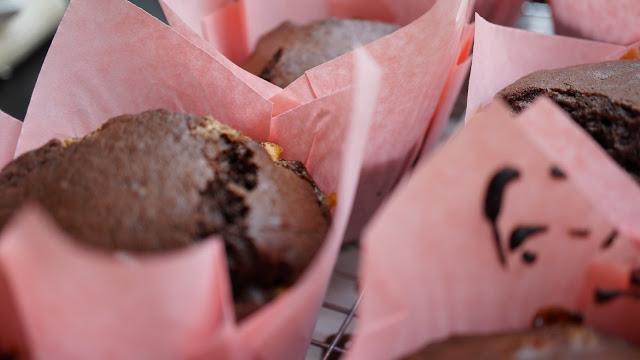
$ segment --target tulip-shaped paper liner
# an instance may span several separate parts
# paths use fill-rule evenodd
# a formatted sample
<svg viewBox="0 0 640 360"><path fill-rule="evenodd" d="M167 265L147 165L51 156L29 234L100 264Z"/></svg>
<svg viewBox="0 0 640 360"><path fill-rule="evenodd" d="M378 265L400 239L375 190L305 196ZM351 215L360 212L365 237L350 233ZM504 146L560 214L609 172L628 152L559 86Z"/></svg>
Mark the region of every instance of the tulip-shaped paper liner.
<svg viewBox="0 0 640 360"><path fill-rule="evenodd" d="M45 61L28 109L17 150L18 154L41 145L53 137L82 135L94 130L99 122L124 113L134 113L160 107L202 115L208 114L227 122L254 139L267 140L269 133L271 104L241 81L223 65L142 10L123 0L85 0L71 2Z"/></svg>
<svg viewBox="0 0 640 360"><path fill-rule="evenodd" d="M223 243L212 239L182 252L146 258L128 258L126 254L114 255L101 254L76 245L58 230L38 210L30 209L22 212L2 235L0 249L0 260L9 283L13 299L17 306L22 328L27 335L30 355L36 359L52 358L61 359L118 359L135 358L143 354L151 358L170 359L182 356L215 335L215 330L229 320L230 299Z"/></svg>
<svg viewBox="0 0 640 360"><path fill-rule="evenodd" d="M445 86L445 90L442 95L438 104L438 108L434 117L429 125L421 150L421 154L416 161L427 157L429 154L439 142L446 127L449 122L452 113L465 82L469 75L469 71L471 67L471 57L464 58L460 57L455 67L451 69L450 74ZM465 30L469 33L465 35L470 39L474 37L470 34L474 31L474 27L470 26ZM469 42L469 46L473 45Z"/></svg>
<svg viewBox="0 0 640 360"><path fill-rule="evenodd" d="M557 33L620 44L630 44L640 41L640 3L636 0L579 0L549 0L554 18L555 29Z"/></svg>
<svg viewBox="0 0 640 360"><path fill-rule="evenodd" d="M625 47L603 43L558 36L544 35L493 25L477 17L476 24L476 40L474 46L474 61L471 72L467 112L467 117L471 116L480 107L490 102L500 90L524 76L537 70L559 68L574 65L599 62L618 59L627 51ZM597 176L579 178L581 185L589 189L586 195L595 203L608 209L607 213L622 231L629 232L632 237L638 237L640 233L640 187L629 177L620 180L615 186L607 182L605 178ZM592 173L599 173L595 168Z"/></svg>
<svg viewBox="0 0 640 360"><path fill-rule="evenodd" d="M463 83L464 76L448 76L453 69L464 72L467 68L457 66L457 59L468 58L471 33L463 32L469 18L472 0L422 0L412 1L366 0L310 0L298 1L280 0L266 1L262 0L218 1L196 0L191 1L163 0L162 4L168 19L175 29L217 58L227 58L240 62L246 58L260 36L287 20L296 23L304 23L332 16L381 19L405 25L395 32L366 45L366 49L383 70L381 93L369 139L356 203L359 211L351 221L348 238L356 237L363 225L419 154L426 137L438 137L428 129L435 116L439 99L446 96L442 91L457 90L457 85L444 87L449 77ZM278 139L288 132L276 116L296 107L313 107L304 113L321 113L320 106L313 100L334 94L352 81L353 73L352 65L353 51L310 70L285 89L278 88L274 96L273 85L267 86L262 79L246 73L238 76L251 88L273 103L275 116L271 128L271 136ZM306 128L317 128L316 118L305 118ZM300 146L308 149L313 146L311 137L304 137ZM243 71L226 59L227 66L235 72ZM448 118L448 113L441 116Z"/></svg>
<svg viewBox="0 0 640 360"><path fill-rule="evenodd" d="M21 123L9 115L1 111L0 112L0 169L15 156L14 155L18 137L21 127Z"/></svg>
<svg viewBox="0 0 640 360"><path fill-rule="evenodd" d="M287 159L290 152L299 154L321 189L328 193L337 192L338 206L334 213L332 226L323 246L302 277L273 301L239 324L235 321L224 252L220 242L213 239L188 249L156 256L134 256L103 254L67 239L34 204L20 213L2 233L0 239L0 303L17 309L20 326L0 326L0 343L10 349L25 344L18 327L26 334L33 358L133 358L173 359L196 358L211 353L243 358L301 358L305 352L351 210L381 76L378 67L364 53L354 58L356 74L353 85L315 101L315 105L292 110L281 118L292 132L312 136L314 146L300 152L297 137L281 137L277 139ZM209 114L259 140L269 140L270 104L211 56L141 10L123 0L73 0L53 42L36 87L18 143L18 154L28 151L51 139L83 136L111 117L160 107L202 115ZM328 126L307 128L301 117L309 115L305 111L315 107L321 110Z"/></svg>
<svg viewBox="0 0 640 360"><path fill-rule="evenodd" d="M482 334L528 328L536 311L545 306L553 305L584 312L587 324L599 326L599 312L614 311L609 306L616 303L595 303L595 294L601 289L620 289L620 280L629 279L629 269L640 264L640 250L634 241L622 234L606 213L585 195L590 190L579 185L578 178L590 172L591 166L601 166L598 175L615 183L626 176L589 137L550 101L542 99L515 120L504 105L496 103L474 116L473 120L417 169L376 216L365 232L360 275L365 295L360 309L358 327L351 358L396 358L409 354L428 343L456 334ZM633 341L640 342L640 334L631 319L640 314L640 301L635 300L615 309L617 317L624 313L630 316L606 329ZM627 273L609 271L608 267L622 265ZM607 264L597 273L592 270L598 264ZM564 148L556 146L562 140Z"/></svg>
<svg viewBox="0 0 640 360"><path fill-rule="evenodd" d="M467 117L471 116L482 105L490 103L496 94L505 87L522 77L538 70L560 68L575 65L613 60L620 57L626 48L622 46L560 36L553 36L516 29L504 27L490 23L476 15L474 46L473 51L474 57L471 72L467 105Z"/></svg>
<svg viewBox="0 0 640 360"><path fill-rule="evenodd" d="M640 331L637 327L640 317L640 311L627 311L635 308L640 300L640 285L638 277L640 273L640 262L636 257L635 261L621 262L596 262L589 267L587 276L588 280L582 286L581 302L578 306L589 320L590 324L605 332L627 337L637 344L640 340ZM596 296L599 301L592 301Z"/></svg>

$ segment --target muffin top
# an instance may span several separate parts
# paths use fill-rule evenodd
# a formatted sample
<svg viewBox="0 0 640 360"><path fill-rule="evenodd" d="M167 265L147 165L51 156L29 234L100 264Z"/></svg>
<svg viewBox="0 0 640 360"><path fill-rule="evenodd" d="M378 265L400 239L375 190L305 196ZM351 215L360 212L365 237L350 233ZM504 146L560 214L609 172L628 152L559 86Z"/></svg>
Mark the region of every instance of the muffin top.
<svg viewBox="0 0 640 360"><path fill-rule="evenodd" d="M328 230L329 218L320 193L300 163L274 161L260 144L209 117L201 117L156 110L134 115L125 115L110 120L96 131L81 139L61 141L53 140L40 148L24 154L6 166L0 173L0 229L18 209L27 202L35 202L42 206L62 228L80 242L104 249L137 252L154 252L183 247L213 235L219 235L224 239L235 296L241 297L246 288L262 289L289 285L303 271L321 245Z"/></svg>
<svg viewBox="0 0 640 360"><path fill-rule="evenodd" d="M576 93L606 97L614 105L626 107L640 112L640 60L621 60L600 63L580 65L557 69L537 71L518 80L501 91L498 96L504 98L519 111L523 109L538 95L540 90L545 91L551 91L569 96Z"/></svg>
<svg viewBox="0 0 640 360"><path fill-rule="evenodd" d="M580 326L558 325L504 334L453 337L444 341L432 344L405 359L409 360L432 359L556 359L630 359L640 358L640 351L623 341L601 335L588 328Z"/></svg>
<svg viewBox="0 0 640 360"><path fill-rule="evenodd" d="M524 77L502 90L497 96L506 101L514 111L521 112L539 96L545 96L550 98L571 116L573 120L592 136L609 155L640 183L640 60L622 60L600 63L575 66L559 69L539 71Z"/></svg>
<svg viewBox="0 0 640 360"><path fill-rule="evenodd" d="M297 26L287 22L262 37L257 44L256 50L243 67L249 71L280 87L285 87L304 74L304 72L353 50L359 46L369 43L398 29L398 25L374 21L329 18L329 19L301 26Z"/></svg>

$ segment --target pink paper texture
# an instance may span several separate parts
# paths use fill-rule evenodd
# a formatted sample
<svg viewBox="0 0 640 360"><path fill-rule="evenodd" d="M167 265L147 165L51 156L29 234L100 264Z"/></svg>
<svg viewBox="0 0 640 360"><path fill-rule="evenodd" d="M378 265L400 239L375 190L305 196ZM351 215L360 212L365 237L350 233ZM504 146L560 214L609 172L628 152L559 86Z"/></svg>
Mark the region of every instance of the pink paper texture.
<svg viewBox="0 0 640 360"><path fill-rule="evenodd" d="M428 343L457 334L480 334L506 331L528 327L535 312L544 306L555 305L582 312L588 325L617 334L636 343L640 342L640 334L634 321L640 314L640 301L623 298L600 304L593 303L596 289L625 290L629 288L630 271L639 265L640 251L636 241L617 227L607 214L608 210L591 201L582 178L591 171L583 159L591 155L590 161L605 169L597 175L605 181L615 182L627 176L607 159L595 142L584 141L587 136L560 110L548 100L541 99L516 119L502 103L495 103L475 115L467 125L417 169L376 216L365 233L360 273L365 295L360 309L355 342L349 358L396 358L410 354ZM499 204L496 223L499 243L494 235L486 203L490 184L506 169L518 172L503 188L501 200L492 192L490 204ZM519 226L543 226L546 230L510 247L510 234ZM566 148L582 154L573 159L565 153L558 154L544 147L563 140ZM527 263L522 256L526 252L535 257L534 263ZM552 168L560 169L567 177L552 176ZM579 228L587 235L571 235Z"/></svg>
<svg viewBox="0 0 640 360"><path fill-rule="evenodd" d="M556 32L568 35L627 45L640 41L640 3L636 0L559 0L549 0L553 13Z"/></svg>
<svg viewBox="0 0 640 360"><path fill-rule="evenodd" d="M233 124L236 128L257 139L266 140L269 134L271 104L247 86L223 65L137 7L118 1L85 0L71 2L44 65L28 111L17 151L21 153L41 145L53 137L70 137L82 135L94 129L100 122L123 113L133 113L160 107L202 115L209 114ZM97 12L105 16L92 16Z"/></svg>
<svg viewBox="0 0 640 360"><path fill-rule="evenodd" d="M551 36L507 28L491 24L480 18L476 19L476 41L474 47L474 61L471 72L467 105L467 116L471 116L477 109L491 101L500 90L522 77L537 70L557 68L580 64L606 61L620 58L627 48L622 46L558 36ZM564 143L564 139L552 138L557 141L543 144L545 149L569 160L580 160L585 166L578 170L584 173L578 180L580 186L589 190L587 194L595 203L607 209L606 214L622 229L631 234L640 235L640 195L638 187L630 177L603 178L597 175L604 170L589 166L597 164L581 153L575 152ZM526 125L533 131L541 134L545 133L544 121L536 121ZM589 138L582 136L574 140L583 143L591 142ZM612 162L608 165L607 170L618 166ZM494 66L497 62L502 66ZM599 157L607 157L603 153Z"/></svg>
<svg viewBox="0 0 640 360"><path fill-rule="evenodd" d="M37 84L18 143L18 153L28 151L51 139L82 136L93 130L110 117L159 107L199 114L208 114L261 140L276 140L285 150L285 156L299 154L324 192L337 192L338 202L330 232L317 256L299 281L271 303L241 323L235 322L224 250L219 240L210 240L199 246L160 256L139 257L122 254L105 254L78 245L61 233L35 205L23 210L0 235L0 304L4 321L0 322L0 345L28 349L34 358L74 359L121 358L182 359L195 358L282 359L303 357L350 216L364 156L368 133L381 85L382 71L364 51L354 53L348 66L354 70L354 80L338 91L314 101L312 106L298 107L283 114L280 121L299 119L288 127L294 134L304 131L313 147L300 147L298 138L270 136L272 104L250 87L231 68L125 0L73 0L54 39ZM325 125L311 128L303 117L313 113L316 108L321 110Z"/></svg>
<svg viewBox="0 0 640 360"><path fill-rule="evenodd" d="M593 296L593 289L596 288L608 291L628 291L637 292L637 286L630 284L630 273L638 271L637 257L631 261L623 262L596 262L589 267L587 276L588 280L583 284L579 307L586 315L590 319L590 323L605 332L629 339L637 344L640 340L640 332L636 326L640 320L640 312L636 311L637 305L637 300L622 297L603 306L590 301Z"/></svg>
<svg viewBox="0 0 640 360"><path fill-rule="evenodd" d="M271 1L253 0L207 2L202 0L181 1L175 0L162 0L162 4L168 19L177 31L217 58L225 58L241 62L247 57L260 37L284 21L304 23L332 16L365 18L391 21L404 25L400 30L364 46L369 54L383 68L381 91L368 141L362 177L356 202L359 211L351 221L347 239L356 238L364 224L419 154L425 139L437 135L429 131L431 122L435 118L439 99L449 96L446 91L459 89L455 83L445 88L449 74L457 68L457 58L467 59L469 38L464 33L472 5L469 0L405 0L401 1L379 0L312 0L300 1L278 0ZM306 161L306 152L314 146L314 137L303 134L308 129L336 126L330 122L322 121L325 105L323 98L337 96L353 79L353 51L310 70L286 88L275 92L259 78L247 73L239 77L274 105L270 136L277 139L285 138L294 131L289 127L296 121L288 111L295 109L310 117L296 120L300 123L298 144L292 158ZM463 81L463 76L456 76L455 81ZM237 69L237 65L228 65L230 69ZM448 117L444 110L440 116Z"/></svg>
<svg viewBox="0 0 640 360"><path fill-rule="evenodd" d="M25 212L5 231L1 240L0 258L13 289L12 293L18 303L22 322L30 341L31 354L34 358L79 359L85 358L100 359L131 358L134 354L158 354L155 358L170 359L181 353L188 353L190 346L204 342L215 335L214 331L223 321L223 307L229 294L217 288L226 281L227 274L222 245L219 241L210 241L182 252L161 257L129 258L125 256L99 254L74 244L62 234L40 213L32 209ZM83 339L75 342L69 339Z"/></svg>
<svg viewBox="0 0 640 360"><path fill-rule="evenodd" d="M5 113L0 111L0 168L2 167L13 158L19 133L20 133L22 123Z"/></svg>
<svg viewBox="0 0 640 360"><path fill-rule="evenodd" d="M471 59L469 58L464 63L460 64L453 70L447 83L447 87L452 87L445 97L441 99L434 117L427 132L432 135L425 138L425 142L422 147L420 156L417 160L426 158L439 143L445 130L451 119L451 114L455 106L457 100L457 96L460 92L468 75L471 67Z"/></svg>

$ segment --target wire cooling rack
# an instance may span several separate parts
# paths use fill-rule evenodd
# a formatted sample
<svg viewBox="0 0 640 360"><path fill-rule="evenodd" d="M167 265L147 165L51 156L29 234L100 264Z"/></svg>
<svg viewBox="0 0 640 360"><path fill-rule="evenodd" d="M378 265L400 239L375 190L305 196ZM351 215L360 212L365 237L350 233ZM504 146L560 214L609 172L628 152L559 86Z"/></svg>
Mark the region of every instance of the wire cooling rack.
<svg viewBox="0 0 640 360"><path fill-rule="evenodd" d="M327 295L322 306L309 348L305 360L335 360L340 358L346 351L351 337L354 333L357 319L357 308L364 295L358 291L357 279L358 259L359 250L357 245L349 244L344 247L341 253L331 280ZM522 8L522 15L515 26L520 28L543 33L553 34L553 27L550 12L548 5L539 1L526 1ZM451 119L448 134L458 125L463 116L459 115ZM459 106L466 107L466 89L461 94L459 101Z"/></svg>
<svg viewBox="0 0 640 360"><path fill-rule="evenodd" d="M308 360L326 359L330 360L337 359L346 351L346 343L355 328L355 323L357 319L356 310L363 295L359 294L357 276L359 250L357 244L349 244L342 248L328 291L319 314L318 320L306 358Z"/></svg>

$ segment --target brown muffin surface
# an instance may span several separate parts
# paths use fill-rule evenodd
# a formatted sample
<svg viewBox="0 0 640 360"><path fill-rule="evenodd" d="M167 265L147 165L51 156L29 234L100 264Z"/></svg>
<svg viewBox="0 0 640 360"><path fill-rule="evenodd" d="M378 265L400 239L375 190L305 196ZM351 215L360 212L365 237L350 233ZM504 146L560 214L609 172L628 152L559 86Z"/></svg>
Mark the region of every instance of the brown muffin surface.
<svg viewBox="0 0 640 360"><path fill-rule="evenodd" d="M321 245L328 229L329 221L326 210L319 200L313 183L271 159L261 145L209 117L200 117L157 110L134 115L127 115L111 119L95 132L81 139L69 141L52 140L44 146L21 156L5 167L0 174L0 229L4 226L13 214L26 202L33 201L42 206L65 231L81 242L105 249L147 253L180 248L214 235L221 235L224 239L236 303L241 317L273 298L280 289L291 285L308 264Z"/></svg>
<svg viewBox="0 0 640 360"><path fill-rule="evenodd" d="M559 69L538 71L522 78L501 91L497 96L503 99L517 112L522 111L539 96L546 96L550 98L571 115L574 121L587 131L609 154L616 161L640 182L640 61L625 60L575 66Z"/></svg>
<svg viewBox="0 0 640 360"><path fill-rule="evenodd" d="M353 50L359 46L364 45L393 32L398 29L398 25L374 21L329 18L329 19L312 23L307 25L298 26L287 22L262 37L259 41L254 52L243 67L250 72L261 77L270 82L281 87L285 87L304 74L304 72Z"/></svg>
<svg viewBox="0 0 640 360"><path fill-rule="evenodd" d="M599 334L590 329L579 326L558 325L510 333L491 335L463 336L454 337L430 345L418 352L406 358L407 360L434 359L506 359L594 359L635 359L640 358L640 351L623 341Z"/></svg>

